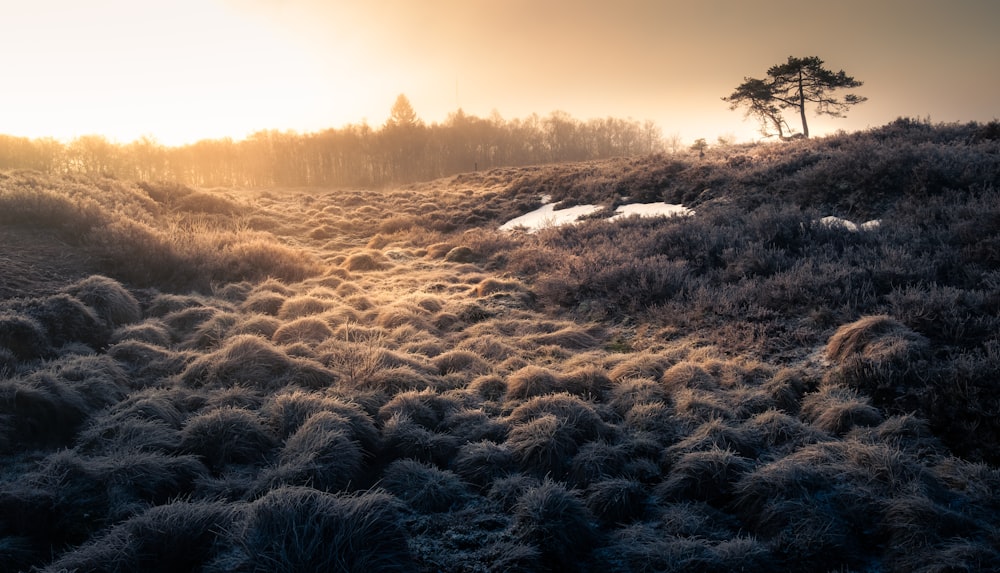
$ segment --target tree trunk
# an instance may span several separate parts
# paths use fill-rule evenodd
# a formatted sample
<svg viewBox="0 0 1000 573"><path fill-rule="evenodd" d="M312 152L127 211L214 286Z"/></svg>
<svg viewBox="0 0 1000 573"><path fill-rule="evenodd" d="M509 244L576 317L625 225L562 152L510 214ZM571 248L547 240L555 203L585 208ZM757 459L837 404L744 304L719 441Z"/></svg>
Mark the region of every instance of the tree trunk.
<svg viewBox="0 0 1000 573"><path fill-rule="evenodd" d="M809 131L807 123L805 108L805 102L803 80L803 74L801 70L799 72L798 92L799 98L799 106L800 115L803 131L803 138L809 138Z"/></svg>

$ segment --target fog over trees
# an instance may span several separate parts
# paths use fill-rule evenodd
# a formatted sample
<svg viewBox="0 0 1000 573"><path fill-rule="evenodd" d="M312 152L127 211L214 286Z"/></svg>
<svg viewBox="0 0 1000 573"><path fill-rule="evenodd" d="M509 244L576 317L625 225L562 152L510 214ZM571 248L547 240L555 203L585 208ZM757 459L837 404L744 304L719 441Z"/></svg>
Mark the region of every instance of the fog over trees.
<svg viewBox="0 0 1000 573"><path fill-rule="evenodd" d="M457 110L440 123L425 124L403 94L399 95L384 126L374 127L365 122L311 133L271 130L259 131L242 140L210 139L175 147L164 146L150 136L122 145L98 135L85 135L66 144L51 138L31 139L0 134L0 169L30 168L50 174L104 174L126 179L170 180L192 185L250 187L285 186L375 186L432 179L457 173L498 167L640 155L662 150L663 136L655 122L613 118L579 120L560 110L543 117L534 114L526 118L506 120L495 113L486 119Z"/></svg>

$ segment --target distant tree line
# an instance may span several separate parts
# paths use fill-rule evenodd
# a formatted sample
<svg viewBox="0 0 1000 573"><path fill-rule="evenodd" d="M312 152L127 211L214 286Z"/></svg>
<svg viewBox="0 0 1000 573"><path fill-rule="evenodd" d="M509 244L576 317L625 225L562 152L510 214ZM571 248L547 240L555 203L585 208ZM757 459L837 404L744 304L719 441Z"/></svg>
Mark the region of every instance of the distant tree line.
<svg viewBox="0 0 1000 573"><path fill-rule="evenodd" d="M653 122L611 118L580 121L559 110L543 118L535 114L523 119L505 120L496 113L485 119L456 110L443 122L428 125L418 119L404 96L399 96L386 123L378 129L363 123L311 133L284 132L275 130L256 132L244 140L214 139L168 148L149 136L123 145L97 135L81 136L66 144L51 138L34 139L0 135L0 169L26 168L53 174L75 173L108 175L124 179L173 181L205 187L334 186L370 187L425 180L478 169L649 154L663 149L662 133Z"/></svg>

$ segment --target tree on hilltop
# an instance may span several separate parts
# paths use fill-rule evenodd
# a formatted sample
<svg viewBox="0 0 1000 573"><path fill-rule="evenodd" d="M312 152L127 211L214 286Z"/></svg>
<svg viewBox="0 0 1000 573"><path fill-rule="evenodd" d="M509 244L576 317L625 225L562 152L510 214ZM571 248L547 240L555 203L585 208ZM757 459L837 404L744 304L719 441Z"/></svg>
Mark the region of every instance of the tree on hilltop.
<svg viewBox="0 0 1000 573"><path fill-rule="evenodd" d="M809 137L806 109L808 103L814 104L817 113L841 118L851 106L864 102L868 98L849 93L840 98L834 96L830 93L836 90L860 87L864 83L848 75L842 70L834 72L823 67L823 60L815 56L800 58L790 56L787 62L773 66L768 70L766 79L748 78L734 90L731 96L721 98L730 104L730 110L745 106L747 115L756 117L761 122L764 135L777 135L783 138L787 124L781 114L782 109L796 109L800 114L803 137ZM769 131L773 128L776 134Z"/></svg>

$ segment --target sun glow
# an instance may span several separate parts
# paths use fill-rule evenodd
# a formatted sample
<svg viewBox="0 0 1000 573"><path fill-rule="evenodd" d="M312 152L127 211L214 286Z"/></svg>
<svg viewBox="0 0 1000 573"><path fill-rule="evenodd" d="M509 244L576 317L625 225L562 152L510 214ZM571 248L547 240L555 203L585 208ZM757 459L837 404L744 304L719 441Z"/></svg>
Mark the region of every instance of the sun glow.
<svg viewBox="0 0 1000 573"><path fill-rule="evenodd" d="M123 143L150 134L164 144L180 144L203 138L228 137L240 138L259 129L317 130L317 121L337 121L335 115L315 118L314 110L322 105L336 111L339 102L330 96L329 79L320 76L314 54L290 35L228 5L204 0L181 0L165 3L125 0L99 0L95 2L44 0L5 9L6 30L0 37L0 60L7 76L19 78L22 85L6 86L0 93L0 132L21 136L69 139L86 134L99 134Z"/></svg>

